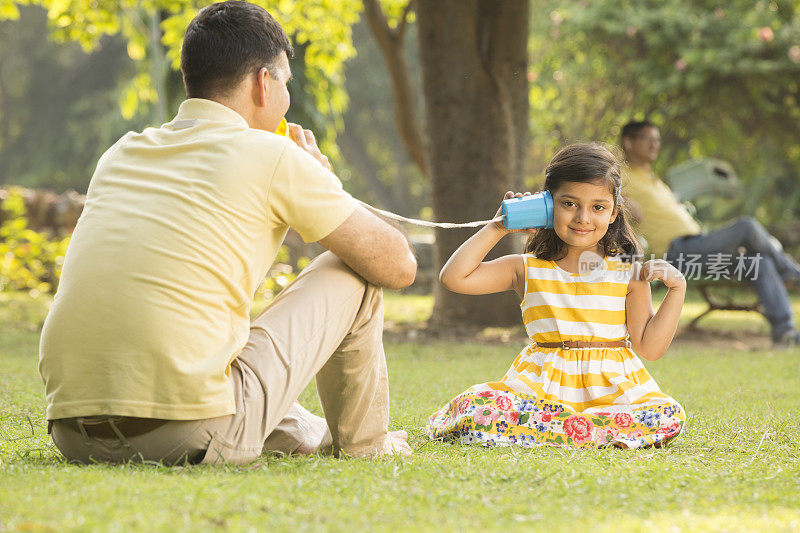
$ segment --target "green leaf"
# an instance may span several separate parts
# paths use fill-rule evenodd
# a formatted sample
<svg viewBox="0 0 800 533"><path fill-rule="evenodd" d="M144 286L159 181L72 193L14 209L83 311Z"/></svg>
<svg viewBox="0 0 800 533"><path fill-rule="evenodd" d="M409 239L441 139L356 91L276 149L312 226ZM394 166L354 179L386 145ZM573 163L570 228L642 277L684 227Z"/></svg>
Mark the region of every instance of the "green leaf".
<svg viewBox="0 0 800 533"><path fill-rule="evenodd" d="M20 14L18 9L14 2L7 0L3 0L0 4L0 20L16 20L19 18Z"/></svg>

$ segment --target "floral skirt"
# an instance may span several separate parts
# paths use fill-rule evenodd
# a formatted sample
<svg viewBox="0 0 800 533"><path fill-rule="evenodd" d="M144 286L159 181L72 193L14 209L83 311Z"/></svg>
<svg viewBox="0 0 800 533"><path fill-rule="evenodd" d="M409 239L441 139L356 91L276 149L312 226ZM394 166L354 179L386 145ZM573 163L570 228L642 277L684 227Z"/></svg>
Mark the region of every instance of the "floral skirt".
<svg viewBox="0 0 800 533"><path fill-rule="evenodd" d="M642 404L597 406L578 412L560 402L538 399L536 395L516 392L499 382L475 385L452 399L449 403L429 417L427 427L429 438L488 446L505 445L518 445L524 447L547 445L576 448L616 446L623 448L637 448L665 444L673 439L681 432L685 419L685 414L681 406L675 402L649 402Z"/></svg>

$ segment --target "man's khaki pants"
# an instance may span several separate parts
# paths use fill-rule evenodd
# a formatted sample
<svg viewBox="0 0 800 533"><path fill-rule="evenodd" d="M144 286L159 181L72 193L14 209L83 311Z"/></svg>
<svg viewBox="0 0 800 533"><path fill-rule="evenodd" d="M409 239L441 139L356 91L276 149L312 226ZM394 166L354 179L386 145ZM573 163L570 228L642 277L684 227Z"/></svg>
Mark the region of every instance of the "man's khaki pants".
<svg viewBox="0 0 800 533"><path fill-rule="evenodd" d="M87 435L80 419L76 430L55 420L51 428L52 437L59 450L70 460L85 463L97 462L158 461L169 464L184 462L218 463L225 462L240 464L252 461L263 452L276 451L289 453L302 444L312 423L319 423L295 401L315 375L317 389L329 430L329 451L356 456L370 455L388 450L388 380L382 341L383 314L381 289L367 283L332 253L325 252L309 264L297 278L279 294L267 309L252 322L248 342L232 364L231 381L236 403L236 414L211 419L172 421L141 435L128 437L117 431L117 438L97 438Z"/></svg>

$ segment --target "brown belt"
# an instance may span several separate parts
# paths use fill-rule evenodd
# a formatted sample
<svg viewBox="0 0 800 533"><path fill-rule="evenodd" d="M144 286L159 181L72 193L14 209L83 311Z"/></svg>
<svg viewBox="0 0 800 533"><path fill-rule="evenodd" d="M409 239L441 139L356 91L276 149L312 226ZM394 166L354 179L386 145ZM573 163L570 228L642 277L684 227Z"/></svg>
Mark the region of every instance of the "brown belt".
<svg viewBox="0 0 800 533"><path fill-rule="evenodd" d="M169 420L147 418L129 417L110 417L114 424L123 436L128 437L134 437L151 431L165 424ZM111 426L108 418L83 417L83 426L88 436L95 438L118 438L117 434ZM63 424L70 429L79 433L81 432L77 418L64 418L53 421Z"/></svg>
<svg viewBox="0 0 800 533"><path fill-rule="evenodd" d="M561 348L565 350L592 348L620 348L624 347L631 348L632 346L630 340L627 339L622 341L591 342L587 341L573 341L551 342L532 342L533 347L554 348Z"/></svg>

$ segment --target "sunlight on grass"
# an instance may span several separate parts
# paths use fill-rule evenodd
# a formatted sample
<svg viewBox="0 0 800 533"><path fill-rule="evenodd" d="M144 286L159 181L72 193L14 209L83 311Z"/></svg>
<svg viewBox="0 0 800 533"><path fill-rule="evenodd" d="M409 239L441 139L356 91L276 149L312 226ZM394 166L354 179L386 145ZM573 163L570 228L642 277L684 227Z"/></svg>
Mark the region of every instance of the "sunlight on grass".
<svg viewBox="0 0 800 533"><path fill-rule="evenodd" d="M796 510L778 507L767 511L752 511L743 506L733 506L711 513L696 514L686 510L679 513L670 513L656 512L644 519L633 516L620 516L611 523L600 526L597 531L610 533L620 531L645 532L671 530L676 531L717 531L734 532L767 531L788 531L800 528L800 518Z"/></svg>
<svg viewBox="0 0 800 533"><path fill-rule="evenodd" d="M399 293L395 291L384 291L384 313L386 322L403 323L416 323L425 322L430 316L433 310L434 299L432 295L408 295Z"/></svg>

